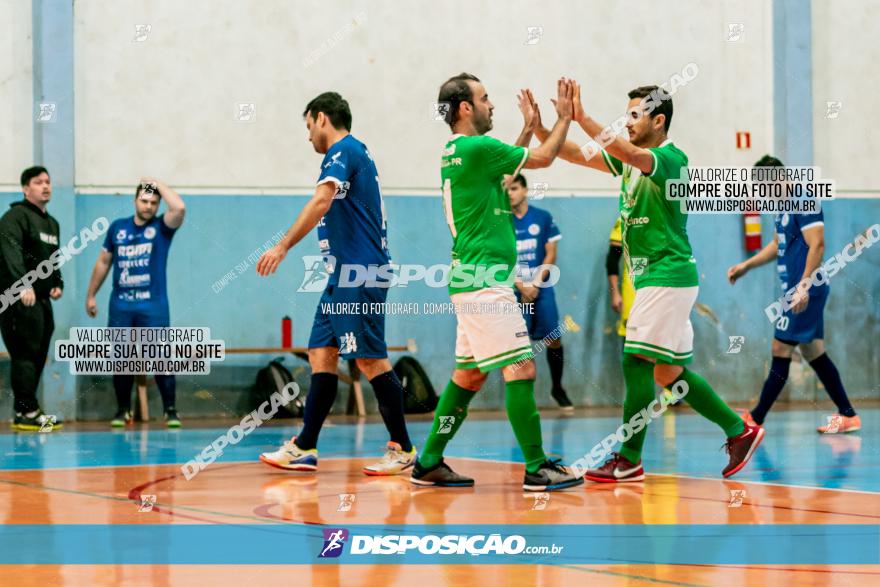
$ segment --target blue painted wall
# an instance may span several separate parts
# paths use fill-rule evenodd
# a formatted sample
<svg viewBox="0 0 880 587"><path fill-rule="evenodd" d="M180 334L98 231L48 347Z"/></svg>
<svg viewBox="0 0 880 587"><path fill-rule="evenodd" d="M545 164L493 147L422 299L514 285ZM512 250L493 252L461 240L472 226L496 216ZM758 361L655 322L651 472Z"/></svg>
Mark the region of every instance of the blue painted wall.
<svg viewBox="0 0 880 587"><path fill-rule="evenodd" d="M294 319L294 344L305 346L319 293L296 293L304 274L302 255L315 255L318 247L312 235L292 251L277 274L270 278L258 278L251 264L241 276L235 268L280 230L285 230L307 198L299 196L184 196L188 206L187 221L175 238L168 266L172 320L175 325L210 326L213 337L225 340L228 347L279 346L280 320L286 313ZM689 230L701 273L700 301L714 316L696 311L692 317L696 334L695 369L705 374L728 400L741 401L756 397L766 371L772 330L762 309L780 294L773 265L762 267L732 288L725 279L726 268L743 258L740 217L734 216L691 216ZM558 262L562 276L556 293L561 313L571 315L581 331L565 334L567 388L578 404L609 405L622 400L619 360L620 342L613 329L615 316L608 306L604 262L609 230L617 207L613 198L549 198L538 203L553 214L563 234ZM878 397L880 358L872 341L880 339L880 246L870 249L835 277L826 315L827 344L854 398ZM431 264L447 262L450 239L438 198L394 196L386 198L390 245L395 262ZM400 315L387 318L387 340L392 345L416 338L418 355L439 391L445 384L453 364L455 321L452 315ZM826 207L827 256L838 251L859 232L880 217L880 200L838 200ZM76 274L77 292L68 291L61 303L72 306L74 325L105 324L109 282L99 294L100 317L91 321L84 312L84 292L100 246L94 243L65 270ZM79 195L76 204L76 231L104 215L110 220L133 213L131 196ZM390 290L388 302L444 303L449 300L445 290L419 284ZM223 365L241 367L236 377L221 369L226 386L238 388L253 379L255 366L269 359L262 356L230 356ZM808 368L805 378L792 377L791 394L800 400L825 397ZM477 402L478 408L502 406L501 382L495 375ZM539 395L547 404L549 388L545 357L539 356ZM740 354L727 354L729 334L747 337ZM231 270L237 276L216 294L213 285ZM768 217L763 225L765 242L771 228ZM2 207L16 198L8 194L0 199ZM212 381L213 388L224 387L224 382Z"/></svg>

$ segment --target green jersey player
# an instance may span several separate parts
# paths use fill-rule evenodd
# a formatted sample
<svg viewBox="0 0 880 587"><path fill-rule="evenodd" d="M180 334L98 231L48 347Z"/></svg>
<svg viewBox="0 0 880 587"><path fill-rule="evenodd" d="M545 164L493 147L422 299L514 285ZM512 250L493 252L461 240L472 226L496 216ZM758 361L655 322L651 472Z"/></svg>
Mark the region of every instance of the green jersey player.
<svg viewBox="0 0 880 587"><path fill-rule="evenodd" d="M641 456L649 415L646 411L654 400L654 382L678 392L699 413L720 426L727 437L728 464L722 471L724 478L735 474L748 462L764 435L763 429L747 424L727 406L702 377L685 367L693 356L693 330L689 317L698 294L698 275L686 229L687 216L679 210L679 203L666 199L667 181L686 181L687 155L667 137L673 113L671 96L658 86L642 86L629 92L626 127L629 141L604 128L582 110L579 87L575 87L574 118L593 140L582 149L572 142L564 144L559 155L568 161L621 177L620 210L624 251L636 294L626 327L623 364L626 393L623 418L627 431L619 434L624 445L600 467L586 471L586 478L598 482L628 482L644 480ZM539 123L535 132L542 141L550 135ZM580 470L587 468L580 461L573 466Z"/></svg>
<svg viewBox="0 0 880 587"><path fill-rule="evenodd" d="M535 368L527 329L513 290L517 258L512 212L504 184L522 168L548 167L555 158L571 123L573 82L563 79L558 82L556 106L558 120L542 146L529 151L525 133L520 136L515 147L485 135L492 127L493 106L479 78L464 73L447 80L440 89L438 102L446 107L446 121L454 133L443 150L441 170L444 209L453 240L449 290L457 316L456 367L436 409L432 429L412 473L413 484L449 487L472 487L474 480L453 472L443 460L443 450L465 419L469 402L481 388L491 370L500 368L505 382L505 403L508 416L527 465L523 487L525 491L548 491L583 484L583 480L570 474L559 462L548 460L543 450L539 415L534 397Z"/></svg>

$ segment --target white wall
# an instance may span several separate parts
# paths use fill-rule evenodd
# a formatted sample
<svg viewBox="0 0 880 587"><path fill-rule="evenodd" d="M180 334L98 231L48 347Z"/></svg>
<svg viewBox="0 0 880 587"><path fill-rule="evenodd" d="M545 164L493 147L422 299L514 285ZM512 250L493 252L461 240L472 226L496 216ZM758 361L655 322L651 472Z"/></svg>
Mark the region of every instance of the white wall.
<svg viewBox="0 0 880 587"><path fill-rule="evenodd" d="M880 60L880 0L850 0L846 1L812 0L814 151L815 164L822 167L823 175L835 179L837 188L862 192L880 190L880 178L877 174L877 158L880 151L873 141L880 83L877 73ZM828 101L842 102L837 118L826 117Z"/></svg>
<svg viewBox="0 0 880 587"><path fill-rule="evenodd" d="M128 186L144 173L158 175L179 186L273 187L310 189L320 160L307 143L301 113L308 99L330 88L343 94L352 104L355 134L369 145L379 165L384 187L423 192L436 190L439 183L438 152L449 132L443 123L429 119L440 82L464 69L482 77L496 105L494 136L513 141L521 124L514 97L519 87L532 87L550 119L556 77L567 74L582 82L586 108L607 123L625 109L627 91L638 85L662 81L693 60L701 67L698 78L676 96L672 135L695 164L749 163L772 146L772 74L769 3L757 0L743 2L567 1L540 3L522 1L374 2L262 0L258 2L154 0L148 4L132 0L76 3L77 183L81 186ZM578 191L614 187L616 181L564 164L531 177L551 182L551 188ZM256 123L236 122L236 103L256 103ZM735 152L735 130L752 131L752 153ZM527 26L544 26L543 38L537 45L525 45ZM728 23L745 24L741 41L727 41ZM145 42L133 42L136 23L152 25ZM324 44L334 45L310 67L303 62ZM571 137L585 141L578 128Z"/></svg>
<svg viewBox="0 0 880 587"><path fill-rule="evenodd" d="M0 191L19 190L20 174L23 169L33 164L32 126L35 115L33 101L31 4L30 0L0 0L0 106L4 112L0 116Z"/></svg>

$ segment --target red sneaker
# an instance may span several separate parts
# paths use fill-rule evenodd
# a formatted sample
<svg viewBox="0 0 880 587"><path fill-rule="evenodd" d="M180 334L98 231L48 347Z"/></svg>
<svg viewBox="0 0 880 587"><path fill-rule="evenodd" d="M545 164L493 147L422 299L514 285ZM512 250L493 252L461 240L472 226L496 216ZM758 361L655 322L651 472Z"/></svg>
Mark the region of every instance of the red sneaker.
<svg viewBox="0 0 880 587"><path fill-rule="evenodd" d="M636 482L643 481L645 477L641 461L638 463L633 463L618 453L615 452L600 468L588 470L584 476L585 479L596 482L603 483L615 483Z"/></svg>
<svg viewBox="0 0 880 587"><path fill-rule="evenodd" d="M729 438L725 444L724 447L729 455L729 462L722 472L723 476L726 478L735 474L745 466L752 456L755 450L761 442L765 433L764 429L759 426L746 423L744 432L737 436Z"/></svg>

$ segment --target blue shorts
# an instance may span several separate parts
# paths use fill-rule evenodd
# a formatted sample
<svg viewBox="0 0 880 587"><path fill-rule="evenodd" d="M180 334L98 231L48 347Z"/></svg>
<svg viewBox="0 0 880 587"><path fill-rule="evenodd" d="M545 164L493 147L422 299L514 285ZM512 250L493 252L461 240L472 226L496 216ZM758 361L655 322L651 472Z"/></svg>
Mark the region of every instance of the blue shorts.
<svg viewBox="0 0 880 587"><path fill-rule="evenodd" d="M340 288L336 285L328 285L321 296L314 320L308 344L308 348L335 347L339 349L339 354L343 359L364 358L387 358L387 349L385 341L385 324L384 305L387 295L387 288L368 287L364 286Z"/></svg>
<svg viewBox="0 0 880 587"><path fill-rule="evenodd" d="M111 307L109 312L108 327L170 327L170 318L167 309L162 313L147 313L140 311L132 311L116 309Z"/></svg>
<svg viewBox="0 0 880 587"><path fill-rule="evenodd" d="M539 289L539 294L533 302L533 313L523 311L523 315L531 340L541 340L551 335L559 326L559 316L553 289L547 288ZM517 299L521 304L521 297L517 289Z"/></svg>
<svg viewBox="0 0 880 587"><path fill-rule="evenodd" d="M824 339L824 309L827 299L827 294L815 297L811 296L806 309L799 314L794 314L791 309L785 310L783 314L776 322L774 337L783 342L788 341L800 343L808 343L816 339Z"/></svg>

